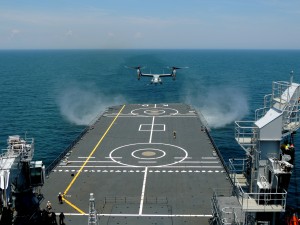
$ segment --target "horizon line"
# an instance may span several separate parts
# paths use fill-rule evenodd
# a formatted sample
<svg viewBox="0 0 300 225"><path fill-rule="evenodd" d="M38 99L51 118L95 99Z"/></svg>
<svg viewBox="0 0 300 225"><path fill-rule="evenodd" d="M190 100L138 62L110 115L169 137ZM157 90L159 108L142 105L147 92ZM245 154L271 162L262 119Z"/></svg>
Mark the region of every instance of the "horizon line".
<svg viewBox="0 0 300 225"><path fill-rule="evenodd" d="M266 51L299 51L300 49L300 48L290 49L292 48L13 48L1 49L0 47L0 51L49 51L53 50L54 51L71 51L84 50L82 51L89 50L96 50L94 51L103 50L114 50L118 51L123 50L137 50L135 51L144 50L208 50L213 51L226 50L237 51L242 50L253 51L257 51L261 50Z"/></svg>

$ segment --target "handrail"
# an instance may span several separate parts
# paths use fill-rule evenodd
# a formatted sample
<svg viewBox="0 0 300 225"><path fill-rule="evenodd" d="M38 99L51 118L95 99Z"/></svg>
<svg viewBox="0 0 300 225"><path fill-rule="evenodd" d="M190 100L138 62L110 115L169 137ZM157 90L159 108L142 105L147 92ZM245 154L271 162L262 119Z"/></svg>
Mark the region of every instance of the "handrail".
<svg viewBox="0 0 300 225"><path fill-rule="evenodd" d="M263 206L266 211L266 207L274 204L277 205L281 205L282 207L282 211L285 211L286 203L287 191L283 189L283 192L271 193L273 192L263 193L254 193L244 192L244 191L241 186L237 186L239 194L237 194L237 198L238 198L242 206L246 206L247 207L243 209L246 211L255 211L258 209L254 208L254 209L250 207L253 201L253 200L259 205Z"/></svg>
<svg viewBox="0 0 300 225"><path fill-rule="evenodd" d="M57 165L65 156L76 144L86 133L90 128L88 125L81 133L80 133L74 141L72 141L62 153L48 165L45 171L45 175L48 176L52 170L52 169L56 167Z"/></svg>
<svg viewBox="0 0 300 225"><path fill-rule="evenodd" d="M229 171L227 166L220 152L220 151L214 141L210 133L206 127L205 128L206 134L207 134L214 148L215 149L218 156L227 174L229 175ZM234 185L231 180L230 178L230 180L232 185Z"/></svg>
<svg viewBox="0 0 300 225"><path fill-rule="evenodd" d="M231 191L227 189L214 189L214 193L213 198L216 198L215 199L219 196L236 196L239 201L245 212L257 211L257 207L253 207L253 201L255 201L257 205L263 207L263 210L267 211L267 207L271 206L272 205L280 205L282 208L282 212L285 211L286 203L287 192L284 188L281 192L274 193L270 192L266 193L253 193L245 192L240 186L236 186L234 190L232 189Z"/></svg>
<svg viewBox="0 0 300 225"><path fill-rule="evenodd" d="M101 117L107 110L107 108L101 112L90 122L88 126L84 128L82 132L77 136L75 140L71 142L61 154L48 165L45 171L45 175L48 176L52 170L52 169L56 167L57 165L66 155L77 143L97 121L97 120L101 118Z"/></svg>

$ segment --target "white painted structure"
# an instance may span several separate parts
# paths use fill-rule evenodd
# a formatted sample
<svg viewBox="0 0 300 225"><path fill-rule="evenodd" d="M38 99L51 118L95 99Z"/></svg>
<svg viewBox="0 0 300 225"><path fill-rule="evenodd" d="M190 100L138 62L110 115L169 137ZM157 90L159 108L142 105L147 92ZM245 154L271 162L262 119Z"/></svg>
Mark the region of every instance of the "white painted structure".
<svg viewBox="0 0 300 225"><path fill-rule="evenodd" d="M220 224L224 224L229 221L228 216L234 218L231 222L242 224L251 224L259 221L263 224L279 224L279 214L285 211L286 205L287 191L293 168L294 149L292 143L293 135L300 125L300 113L299 109L300 91L300 84L293 82L292 75L290 82L282 82L284 81L273 82L272 94L265 96L263 108L256 110L255 115L255 121L235 121L235 138L238 143L246 153L246 159L231 159L229 163L230 177L234 185L234 189L231 193L237 200L235 204L229 204L229 200L219 196L222 195L216 191L213 200L214 212L219 218L215 219ZM230 215L222 212L226 204L226 210L231 212Z"/></svg>

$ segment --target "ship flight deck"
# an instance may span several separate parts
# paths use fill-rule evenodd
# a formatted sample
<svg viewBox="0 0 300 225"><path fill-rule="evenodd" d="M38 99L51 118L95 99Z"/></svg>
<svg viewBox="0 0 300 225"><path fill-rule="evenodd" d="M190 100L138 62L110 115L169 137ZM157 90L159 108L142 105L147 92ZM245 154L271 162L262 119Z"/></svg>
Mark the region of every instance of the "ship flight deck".
<svg viewBox="0 0 300 225"><path fill-rule="evenodd" d="M231 188L231 183L219 153L212 142L205 125L195 109L188 104L130 104L110 107L90 126L88 131L69 152L66 158L57 165L48 176L41 191L45 198L40 208L45 208L47 200L52 203L52 209L58 216L62 211L65 215L65 224L81 225L88 224L90 205L90 193L93 193L95 206L98 216L98 223L111 225L140 224L146 225L155 224L179 225L186 224L209 224L209 220L212 216L211 203L214 188ZM64 193L63 204L59 204L57 196L59 192Z"/></svg>

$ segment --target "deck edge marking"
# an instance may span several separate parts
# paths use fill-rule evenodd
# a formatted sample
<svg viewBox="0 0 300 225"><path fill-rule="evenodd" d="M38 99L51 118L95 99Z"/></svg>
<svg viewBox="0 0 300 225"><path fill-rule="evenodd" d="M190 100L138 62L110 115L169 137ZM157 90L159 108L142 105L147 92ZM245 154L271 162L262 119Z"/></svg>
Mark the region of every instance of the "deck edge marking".
<svg viewBox="0 0 300 225"><path fill-rule="evenodd" d="M64 195L66 195L69 190L76 180L77 178L80 174L82 170L85 166L96 150L108 132L125 107L125 105L123 105L123 106L118 113L105 132L102 136L101 138L95 146L92 151L83 164L70 183L66 189L65 188ZM66 202L67 203L74 208L79 212L83 214L85 214L85 213L70 202L65 199L64 199Z"/></svg>

